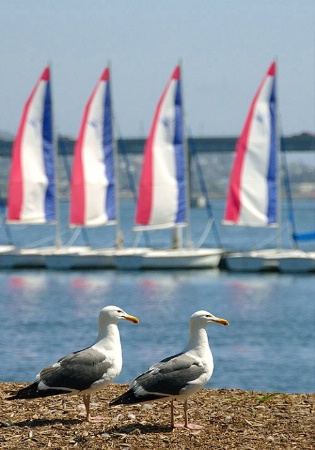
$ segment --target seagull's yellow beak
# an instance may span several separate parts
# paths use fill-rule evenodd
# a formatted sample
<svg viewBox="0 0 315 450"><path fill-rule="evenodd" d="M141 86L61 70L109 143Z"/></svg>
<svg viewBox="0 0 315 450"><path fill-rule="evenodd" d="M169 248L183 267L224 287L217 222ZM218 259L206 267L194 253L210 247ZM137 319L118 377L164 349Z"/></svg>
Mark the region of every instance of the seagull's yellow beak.
<svg viewBox="0 0 315 450"><path fill-rule="evenodd" d="M134 323L139 323L139 319L137 317L127 314L124 317L125 319Z"/></svg>
<svg viewBox="0 0 315 450"><path fill-rule="evenodd" d="M228 326L229 324L230 323L226 320L222 318L217 318L216 316L216 318L212 320L215 322L221 324L225 326Z"/></svg>

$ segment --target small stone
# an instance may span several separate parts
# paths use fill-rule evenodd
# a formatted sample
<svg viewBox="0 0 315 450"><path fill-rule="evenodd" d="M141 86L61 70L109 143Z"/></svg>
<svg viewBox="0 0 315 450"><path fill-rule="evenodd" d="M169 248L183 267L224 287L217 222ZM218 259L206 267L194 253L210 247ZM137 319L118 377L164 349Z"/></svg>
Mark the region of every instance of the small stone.
<svg viewBox="0 0 315 450"><path fill-rule="evenodd" d="M124 419L125 416L122 414L118 414L115 419L116 421L120 421Z"/></svg>
<svg viewBox="0 0 315 450"><path fill-rule="evenodd" d="M136 419L136 415L132 413L129 413L128 416L129 419L134 420Z"/></svg>
<svg viewBox="0 0 315 450"><path fill-rule="evenodd" d="M229 415L225 417L225 421L228 422L232 421L232 416Z"/></svg>
<svg viewBox="0 0 315 450"><path fill-rule="evenodd" d="M101 437L106 440L110 439L110 434L108 433L104 433L100 435L102 436Z"/></svg>
<svg viewBox="0 0 315 450"><path fill-rule="evenodd" d="M141 435L141 432L139 428L136 428L129 433L131 435Z"/></svg>
<svg viewBox="0 0 315 450"><path fill-rule="evenodd" d="M150 404L146 404L142 405L142 408L145 410L152 410L153 408L154 407Z"/></svg>
<svg viewBox="0 0 315 450"><path fill-rule="evenodd" d="M274 437L270 435L269 437L268 435L267 441L272 442L276 441L275 440L275 438Z"/></svg>

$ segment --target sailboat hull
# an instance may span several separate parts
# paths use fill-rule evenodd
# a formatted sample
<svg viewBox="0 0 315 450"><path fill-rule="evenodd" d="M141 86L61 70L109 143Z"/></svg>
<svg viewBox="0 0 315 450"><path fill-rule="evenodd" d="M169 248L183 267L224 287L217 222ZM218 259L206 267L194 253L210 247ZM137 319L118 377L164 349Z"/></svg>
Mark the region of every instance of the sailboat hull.
<svg viewBox="0 0 315 450"><path fill-rule="evenodd" d="M217 249L173 249L169 250L145 250L141 251L137 254L132 254L131 252L115 256L116 269L131 270L170 270L193 269L209 269L218 267L222 255L222 251Z"/></svg>
<svg viewBox="0 0 315 450"><path fill-rule="evenodd" d="M29 269L40 268L50 270L70 270L83 269L98 270L102 269L135 270L170 270L213 269L217 268L234 272L269 272L292 273L315 273L315 252L305 252L301 250L279 249L269 249L244 252L225 253L217 249L188 249L154 250L146 248L98 249L92 249L88 247L62 247L58 249L54 247L16 249L10 245L0 248L0 269Z"/></svg>
<svg viewBox="0 0 315 450"><path fill-rule="evenodd" d="M27 268L45 268L45 255L47 251L51 251L51 247L47 248L25 248L17 249L14 255L14 268L20 269Z"/></svg>
<svg viewBox="0 0 315 450"><path fill-rule="evenodd" d="M315 252L304 252L300 250L271 249L253 251L229 253L224 254L220 266L222 268L234 272L259 272L278 271L282 273L306 273L315 271Z"/></svg>
<svg viewBox="0 0 315 450"><path fill-rule="evenodd" d="M63 247L57 251L46 256L46 269L57 270L93 269L111 269L115 268L113 254L114 256L114 249L102 249L96 250L89 247L71 247L67 248Z"/></svg>
<svg viewBox="0 0 315 450"><path fill-rule="evenodd" d="M0 269L9 269L13 268L14 264L14 257L15 247L10 245L1 245L0 250Z"/></svg>
<svg viewBox="0 0 315 450"><path fill-rule="evenodd" d="M17 248L13 247L13 249L4 251L0 253L0 268L7 269L23 269L44 268L46 267L45 256L47 252L52 251L53 247L31 248Z"/></svg>
<svg viewBox="0 0 315 450"><path fill-rule="evenodd" d="M285 273L302 273L315 272L315 252L305 252L297 250L296 252L289 251L279 257L279 268L280 272Z"/></svg>
<svg viewBox="0 0 315 450"><path fill-rule="evenodd" d="M182 249L178 250L169 250L165 251L161 250L153 250L143 255L143 262L142 269L201 269L214 268L218 267L222 253L220 250L212 249Z"/></svg>
<svg viewBox="0 0 315 450"><path fill-rule="evenodd" d="M223 256L221 263L221 267L229 271L238 272L258 272L268 270L277 270L277 264L275 258L274 250L272 248L271 250L242 252L228 253Z"/></svg>

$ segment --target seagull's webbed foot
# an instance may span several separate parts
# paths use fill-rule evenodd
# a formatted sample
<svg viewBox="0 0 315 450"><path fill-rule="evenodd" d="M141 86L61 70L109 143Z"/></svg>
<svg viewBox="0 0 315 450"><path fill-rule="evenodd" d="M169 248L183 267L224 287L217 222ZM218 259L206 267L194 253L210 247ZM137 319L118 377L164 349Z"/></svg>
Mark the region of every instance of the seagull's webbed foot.
<svg viewBox="0 0 315 450"><path fill-rule="evenodd" d="M92 422L96 423L98 422L102 422L106 419L105 418L104 416L94 416L96 417L87 416L86 419L87 422Z"/></svg>
<svg viewBox="0 0 315 450"><path fill-rule="evenodd" d="M178 428L185 428L193 430L199 430L204 428L204 427L197 424L187 423L188 424L182 423L178 423L180 424L174 424L173 427Z"/></svg>

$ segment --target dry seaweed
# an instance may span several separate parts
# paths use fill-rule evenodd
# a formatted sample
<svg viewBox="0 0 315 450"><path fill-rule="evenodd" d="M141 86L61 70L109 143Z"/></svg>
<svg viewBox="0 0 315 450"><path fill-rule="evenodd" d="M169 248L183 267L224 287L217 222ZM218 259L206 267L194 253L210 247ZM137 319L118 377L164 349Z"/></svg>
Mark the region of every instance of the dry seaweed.
<svg viewBox="0 0 315 450"><path fill-rule="evenodd" d="M315 450L315 394L291 394L252 392L237 390L215 390L204 389L190 399L189 406L189 416L191 421L204 426L202 430L194 431L170 427L170 408L168 402L158 402L147 404L109 408L108 402L126 389L126 385L112 385L92 397L91 410L93 415L104 415L104 421L99 423L88 423L84 421L85 413L81 398L77 396L60 396L28 401L21 400L9 401L5 400L9 393L25 385L21 383L0 383L1 410L0 415L0 448L5 449L38 449L43 448L59 450L74 449L119 449L123 450L174 449L179 450L208 449L219 449L265 450L269 449L302 450ZM181 420L183 406L179 404L177 410L177 420Z"/></svg>

